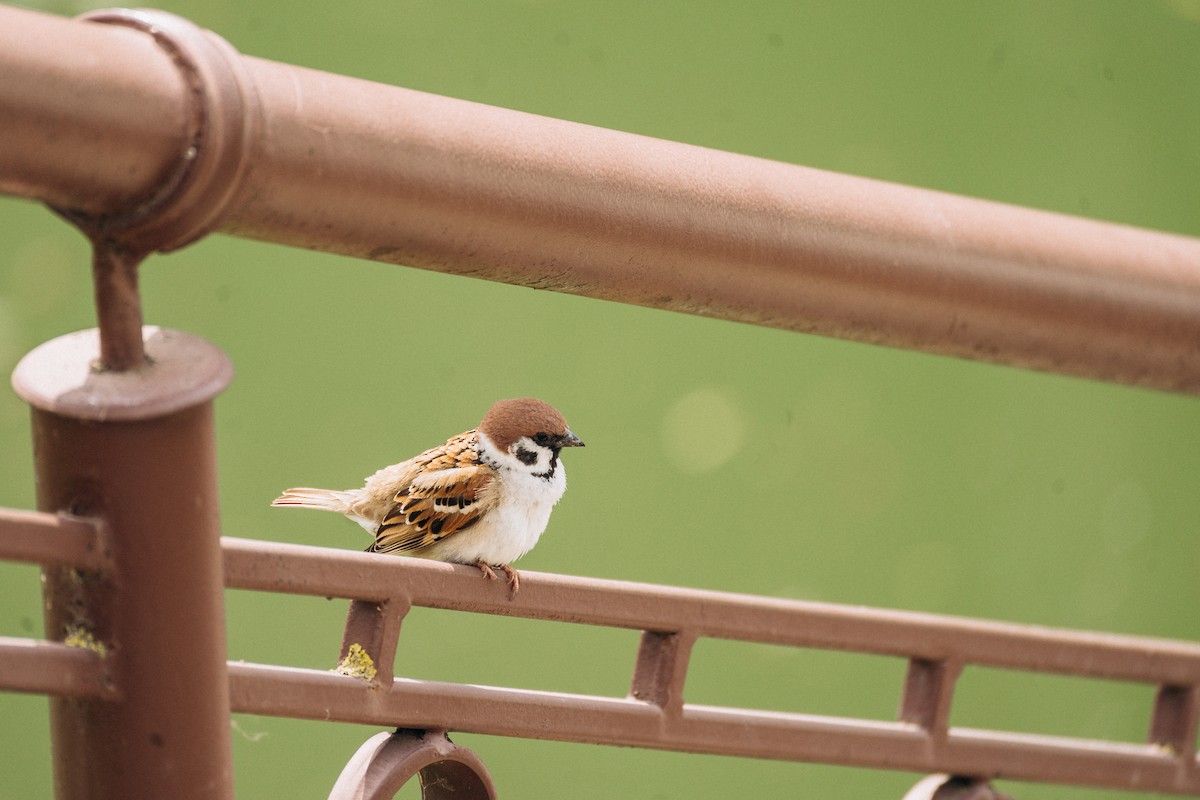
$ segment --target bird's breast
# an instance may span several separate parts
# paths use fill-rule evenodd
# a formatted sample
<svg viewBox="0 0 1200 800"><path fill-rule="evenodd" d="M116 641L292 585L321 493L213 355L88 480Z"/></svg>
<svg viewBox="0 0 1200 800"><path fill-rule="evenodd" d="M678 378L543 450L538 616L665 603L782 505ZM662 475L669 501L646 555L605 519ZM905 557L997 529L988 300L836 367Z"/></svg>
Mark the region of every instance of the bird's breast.
<svg viewBox="0 0 1200 800"><path fill-rule="evenodd" d="M554 476L548 479L520 473L499 474L495 502L472 527L448 537L422 554L437 559L469 564L481 560L491 564L507 564L518 559L534 547L547 526L552 509L566 489L565 473L560 462Z"/></svg>

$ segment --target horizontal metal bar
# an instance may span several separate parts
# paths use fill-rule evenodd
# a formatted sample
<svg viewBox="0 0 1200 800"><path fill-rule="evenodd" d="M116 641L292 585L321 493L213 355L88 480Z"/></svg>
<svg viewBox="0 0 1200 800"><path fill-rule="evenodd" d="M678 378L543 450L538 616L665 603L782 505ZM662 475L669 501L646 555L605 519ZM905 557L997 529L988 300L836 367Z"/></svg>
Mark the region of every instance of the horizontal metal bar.
<svg viewBox="0 0 1200 800"><path fill-rule="evenodd" d="M722 753L734 755L920 771L1080 785L1186 793L1200 792L1200 776L1188 772L1178 755L1149 745L951 727L944 738L931 736L914 725L702 706L685 705L678 733L691 752L704 741L722 741Z"/></svg>
<svg viewBox="0 0 1200 800"><path fill-rule="evenodd" d="M958 660L971 664L1153 683L1200 685L1200 644L1162 639L1073 631L938 615L791 600L522 571L522 591L513 599L479 577L478 570L438 562L269 542L223 538L227 587L373 600L402 592L417 606L664 632L687 630L699 636L935 660Z"/></svg>
<svg viewBox="0 0 1200 800"><path fill-rule="evenodd" d="M235 60L253 168L234 175L213 216L226 233L400 264L656 308L1172 390L1200 393L1200 240L1026 209L816 170L531 115L231 54ZM149 197L185 146L187 94L167 55L133 33L0 6L0 72L15 77L0 87L0 190L96 214L128 210L129 197Z"/></svg>
<svg viewBox="0 0 1200 800"><path fill-rule="evenodd" d="M97 525L90 520L40 512L0 508L0 560L39 564L45 566L66 566L89 570L99 570L108 565L108 557L102 546Z"/></svg>
<svg viewBox="0 0 1200 800"><path fill-rule="evenodd" d="M624 699L397 679L390 688L373 687L358 680L330 672L230 662L232 707L236 712L420 728L428 727L486 734L775 759L912 770L1181 793L1200 792L1200 776L1167 751L1152 746L951 728L945 739L937 742L917 725L684 704L681 715L674 717L653 704Z"/></svg>
<svg viewBox="0 0 1200 800"><path fill-rule="evenodd" d="M947 772L1008 778L1192 795L1200 794L1200 767L1195 749L1179 754L1151 744L1116 743L1054 736L997 732L953 727L942 751Z"/></svg>
<svg viewBox="0 0 1200 800"><path fill-rule="evenodd" d="M105 678L103 659L99 654L90 650L49 641L8 637L0 637L0 690L51 695L65 697L100 699L113 699L118 695Z"/></svg>
<svg viewBox="0 0 1200 800"><path fill-rule="evenodd" d="M646 737L661 724L658 707L632 700L584 695L412 680L397 678L390 687L379 687L339 673L230 661L231 704L235 712L419 728L466 731L545 738L547 730L558 731L566 741L589 741L589 736L635 731Z"/></svg>

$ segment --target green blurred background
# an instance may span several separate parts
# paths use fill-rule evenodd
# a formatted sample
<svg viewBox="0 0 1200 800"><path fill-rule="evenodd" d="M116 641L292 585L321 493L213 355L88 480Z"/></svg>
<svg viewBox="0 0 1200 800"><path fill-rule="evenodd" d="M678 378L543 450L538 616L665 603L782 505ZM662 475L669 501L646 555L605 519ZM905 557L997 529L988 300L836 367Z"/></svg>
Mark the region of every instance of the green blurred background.
<svg viewBox="0 0 1200 800"><path fill-rule="evenodd" d="M268 509L279 489L296 484L341 487L474 424L495 398L530 394L557 404L589 447L567 454L571 487L537 550L519 564L527 569L1197 640L1200 548L1195 532L1200 460L1200 400L676 315L214 236L176 255L151 259L142 271L147 321L201 334L231 354L238 376L218 405L224 532L236 536L359 549L367 543L359 528L334 517ZM316 3L197 0L162 5L222 34L244 53L516 109L821 168L1200 236L1200 6L1196 0L1005 2L560 3L538 0ZM917 775L465 735L508 798L900 797ZM623 696L636 648L636 633L416 610L406 622L396 668L400 676ZM904 667L902 661L702 640L686 686L689 701L893 719ZM40 206L4 198L0 211L0 373L42 340L94 324L85 241ZM960 684L953 724L1138 741L1145 735L1152 688L968 669ZM237 788L241 798L322 797L371 727L236 716L233 730ZM229 592L229 657L316 668L333 666L345 603ZM0 797L45 797L51 792L45 699L0 694ZM0 393L0 506L34 505L27 408L11 393ZM0 635L37 636L41 629L37 569L0 564ZM1004 783L1020 799L1110 797L1106 792ZM422 366L410 342L431 335L451 358ZM36 7L68 15L92 6L50 1Z"/></svg>

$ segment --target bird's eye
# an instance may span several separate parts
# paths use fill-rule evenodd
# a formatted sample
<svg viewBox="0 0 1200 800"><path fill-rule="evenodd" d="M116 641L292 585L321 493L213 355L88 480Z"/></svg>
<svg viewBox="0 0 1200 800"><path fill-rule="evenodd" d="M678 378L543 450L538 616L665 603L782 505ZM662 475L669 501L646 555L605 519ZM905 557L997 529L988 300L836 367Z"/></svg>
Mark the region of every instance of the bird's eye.
<svg viewBox="0 0 1200 800"><path fill-rule="evenodd" d="M549 434L544 432L540 432L534 436L534 441L540 446L547 446L550 444L551 438Z"/></svg>

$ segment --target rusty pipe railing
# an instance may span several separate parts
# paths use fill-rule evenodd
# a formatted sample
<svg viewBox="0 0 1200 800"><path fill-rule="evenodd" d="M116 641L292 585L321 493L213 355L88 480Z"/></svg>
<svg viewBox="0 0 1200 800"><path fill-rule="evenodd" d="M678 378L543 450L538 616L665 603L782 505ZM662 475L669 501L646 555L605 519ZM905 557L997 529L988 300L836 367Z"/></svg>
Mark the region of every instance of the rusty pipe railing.
<svg viewBox="0 0 1200 800"><path fill-rule="evenodd" d="M250 713L329 719L696 752L1008 778L1200 795L1200 763L1195 752L1200 708L1200 644L1062 630L941 616L533 573L513 600L462 567L408 559L376 559L367 554L226 538L223 543L228 587L353 599L342 648L343 664L355 644L370 658L371 671L360 680L326 672L256 664L230 663L233 708ZM417 606L642 630L628 697L621 698L410 680L392 675L403 616ZM693 643L703 637L896 656L909 660L895 723L686 703L684 689ZM1145 745L951 727L950 714L958 674L971 665L1148 683L1157 686Z"/></svg>
<svg viewBox="0 0 1200 800"><path fill-rule="evenodd" d="M368 680L323 671L237 662L228 663L232 710L249 713L757 757L1019 779L1200 795L1196 741L1200 710L1200 644L1044 628L925 614L531 573L513 600L466 568L420 560L381 558L362 553L226 538L222 544L228 588L354 599L342 652L359 643L375 669ZM392 674L401 621L413 606L642 630L627 698L408 680ZM894 656L909 660L895 722L687 704L684 689L692 645L700 636ZM955 683L963 668L972 665L1156 684L1146 744L966 729L949 724ZM0 689L45 692L57 696L111 700L117 688L105 679L104 658L88 650L51 642L0 638ZM92 565L103 536L87 522L0 509L0 558L56 565ZM364 746L346 780L372 772L381 741ZM52 544L29 544L37 530ZM386 784L394 775L375 776Z"/></svg>
<svg viewBox="0 0 1200 800"><path fill-rule="evenodd" d="M950 617L525 572L521 594L511 600L465 568L410 559L376 559L367 554L225 538L223 543L228 587L353 599L341 653L344 660L355 644L371 659L366 681L321 671L231 662L232 707L246 712L696 752L1017 779L1200 795L1200 769L1196 749L1200 702L1200 644L1061 630ZM642 630L628 697L621 698L410 680L393 676L393 665L403 617L416 606ZM703 637L896 656L909 660L895 722L697 705L685 701L684 689L693 643ZM1146 745L951 727L950 712L958 674L971 665L1148 683L1157 686Z"/></svg>
<svg viewBox="0 0 1200 800"><path fill-rule="evenodd" d="M155 205L167 178L194 195L157 246L170 250L211 230L598 298L1177 391L1200 392L1200 241L776 163L460 101L237 55L216 38L207 59L182 80L171 49L141 32L0 6L0 97L0 191L46 201L81 222L139 215L139 203ZM196 176L181 173L179 160L193 157L220 166ZM190 129L191 109L212 109L213 128Z"/></svg>
<svg viewBox="0 0 1200 800"><path fill-rule="evenodd" d="M228 587L353 599L342 656L356 643L370 656L373 672L368 682L326 672L254 664L230 663L233 708L250 713L306 717L652 748L1054 782L1200 795L1200 770L1196 750L1200 689L1200 644L1044 628L951 617L532 573L512 601L466 568L409 559L379 559L367 554L226 538L223 544ZM408 680L391 673L402 620L413 605L642 631L628 697L619 698ZM685 702L684 689L693 642L705 637L895 656L909 660L895 723L700 705ZM957 675L971 665L1148 683L1157 686L1146 745L967 729L949 725Z"/></svg>

